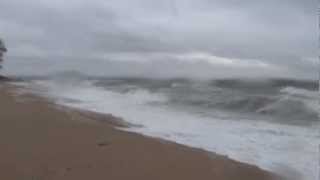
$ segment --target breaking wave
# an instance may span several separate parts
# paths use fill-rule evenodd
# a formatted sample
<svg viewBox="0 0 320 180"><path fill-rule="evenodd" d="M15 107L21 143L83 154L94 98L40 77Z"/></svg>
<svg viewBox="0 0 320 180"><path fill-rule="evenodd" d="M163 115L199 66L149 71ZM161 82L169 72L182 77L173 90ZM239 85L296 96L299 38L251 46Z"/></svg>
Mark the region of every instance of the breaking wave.
<svg viewBox="0 0 320 180"><path fill-rule="evenodd" d="M187 145L230 156L233 159L257 165L265 169L277 172L284 169L301 175L301 179L308 180L315 179L317 174L316 170L317 162L317 144L319 144L319 120L317 115L318 101L318 93L313 83L289 81L248 82L234 81L211 81L201 82L182 79L162 80L130 79L111 79L87 77L81 80L74 78L60 76L58 77L38 80L34 80L24 87L31 91L52 99L59 104L101 113L110 113L121 118L130 124L139 125L130 127L124 130L132 131L154 137L158 137Z"/></svg>

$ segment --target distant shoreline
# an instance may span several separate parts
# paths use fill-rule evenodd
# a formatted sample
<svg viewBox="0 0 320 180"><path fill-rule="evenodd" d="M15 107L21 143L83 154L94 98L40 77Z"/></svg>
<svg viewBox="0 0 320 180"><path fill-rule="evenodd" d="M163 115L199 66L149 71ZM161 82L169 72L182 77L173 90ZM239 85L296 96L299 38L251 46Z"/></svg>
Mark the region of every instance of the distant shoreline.
<svg viewBox="0 0 320 180"><path fill-rule="evenodd" d="M0 82L5 82L13 80L12 79L6 76L4 76L0 75Z"/></svg>

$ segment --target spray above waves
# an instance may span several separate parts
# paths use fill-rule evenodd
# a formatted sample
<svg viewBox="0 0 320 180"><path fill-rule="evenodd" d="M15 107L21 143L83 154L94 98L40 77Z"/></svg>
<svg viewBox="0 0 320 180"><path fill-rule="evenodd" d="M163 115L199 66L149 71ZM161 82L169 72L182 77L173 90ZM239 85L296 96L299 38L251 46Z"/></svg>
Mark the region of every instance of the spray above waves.
<svg viewBox="0 0 320 180"><path fill-rule="evenodd" d="M131 98L135 97L135 102L143 103L143 99L150 104L157 106L168 106L168 107L196 113L206 116L213 116L225 119L231 118L258 119L262 119L274 122L289 124L304 125L309 125L319 120L318 113L318 84L312 81L292 80L280 79L266 80L259 79L254 80L232 79L200 81L180 78L174 79L164 79L160 80L140 78L115 78L91 77L76 71L69 71L61 73L52 74L45 78L56 84L61 88L75 88L83 86L91 86L91 84L100 88L111 91L124 97Z"/></svg>
<svg viewBox="0 0 320 180"><path fill-rule="evenodd" d="M301 125L310 125L319 120L317 98L318 100L317 83L310 81L288 80L279 79L271 80L241 80L237 79L217 80L198 81L187 79L177 79L159 80L139 78L104 78L90 77L80 73L71 71L52 75L47 78L53 83L59 84L60 88L73 88L79 86L89 85L93 83L94 86L113 92L127 98L136 98L133 101L142 103L145 102L155 106L165 106L176 109L193 112L207 116L213 116L225 119L232 118L243 119L261 119L278 123Z"/></svg>
<svg viewBox="0 0 320 180"><path fill-rule="evenodd" d="M166 97L166 101L159 102L158 105L166 105L172 108L177 108L200 113L204 115L216 115L222 111L226 114L233 114L236 118L241 117L250 118L251 114L256 119L257 114L266 120L281 123L303 125L308 125L318 121L318 103L317 105L318 93L316 90L316 83L312 82L304 82L289 80L246 81L238 80L224 80L202 81L195 81L183 79L161 80L131 79L125 79L111 80L103 79L96 83L96 85L115 92L128 93L142 89Z"/></svg>

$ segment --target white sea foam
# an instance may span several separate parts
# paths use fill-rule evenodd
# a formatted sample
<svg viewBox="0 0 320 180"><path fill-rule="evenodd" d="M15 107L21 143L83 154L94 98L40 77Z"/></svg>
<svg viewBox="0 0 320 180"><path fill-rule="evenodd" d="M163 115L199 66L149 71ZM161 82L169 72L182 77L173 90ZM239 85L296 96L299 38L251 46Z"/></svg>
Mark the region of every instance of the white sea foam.
<svg viewBox="0 0 320 180"><path fill-rule="evenodd" d="M131 91L128 93L122 93L107 91L106 89L94 86L89 82L77 86L71 85L62 85L56 82L40 81L30 86L32 91L41 92L41 94L55 99L57 103L77 108L103 113L111 113L122 118L130 123L143 126L136 126L124 129L124 130L137 132L146 135L165 139L225 155L239 161L257 165L262 168L286 175L292 175L299 180L314 180L317 176L317 164L318 160L317 145L320 137L318 130L319 126L313 127L303 127L266 123L268 122L249 120L223 120L206 117L201 117L195 114L181 111L175 111L168 107L164 106L153 106L149 103L166 101L166 97L161 94L152 93L144 90Z"/></svg>
<svg viewBox="0 0 320 180"><path fill-rule="evenodd" d="M308 108L316 112L319 112L319 95L320 95L318 91L312 91L304 89L297 88L291 87L288 87L281 89L281 92L286 94L289 96L295 96L298 98L304 98L304 101L303 101Z"/></svg>
<svg viewBox="0 0 320 180"><path fill-rule="evenodd" d="M313 98L318 97L319 92L315 91L311 91L309 90L303 89L292 87L284 87L286 88L282 88L281 91L282 93L286 93L290 95L296 95L304 97Z"/></svg>

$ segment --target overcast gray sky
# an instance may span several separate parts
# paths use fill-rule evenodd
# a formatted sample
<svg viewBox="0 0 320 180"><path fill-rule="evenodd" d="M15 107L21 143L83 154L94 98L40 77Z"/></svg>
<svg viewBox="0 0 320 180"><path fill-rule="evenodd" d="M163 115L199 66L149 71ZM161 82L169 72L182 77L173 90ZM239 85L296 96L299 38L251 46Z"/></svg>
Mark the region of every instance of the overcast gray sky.
<svg viewBox="0 0 320 180"><path fill-rule="evenodd" d="M266 1L244 0L114 0L0 0L0 36L5 40L8 50L5 72L12 74L44 74L64 70L79 70L89 74L104 75L163 77L182 76L214 78L214 77L265 76L271 77L278 76L282 77L317 78L317 69L318 65L317 56L318 40L317 17L317 0L270 0Z"/></svg>

